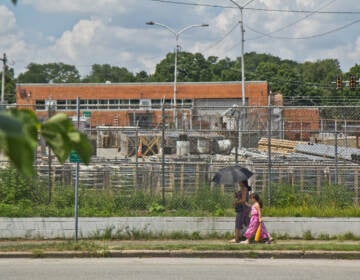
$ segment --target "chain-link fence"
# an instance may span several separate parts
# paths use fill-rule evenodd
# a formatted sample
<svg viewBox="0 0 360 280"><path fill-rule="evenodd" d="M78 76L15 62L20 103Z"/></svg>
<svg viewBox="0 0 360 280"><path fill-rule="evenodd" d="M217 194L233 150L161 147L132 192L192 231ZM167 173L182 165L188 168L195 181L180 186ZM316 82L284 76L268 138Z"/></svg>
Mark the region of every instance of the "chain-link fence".
<svg viewBox="0 0 360 280"><path fill-rule="evenodd" d="M259 192L268 203L276 204L282 199L290 199L293 194L300 194L303 199L309 196L323 198L326 192L332 192L335 201L346 196L346 204L359 205L359 172L360 150L359 146L360 124L360 107L353 106L341 107L281 107L269 106L251 107L225 104L221 106L208 105L204 102L200 105L189 102L172 107L165 103L154 104L143 107L138 104L91 104L79 103L79 117L73 103L53 106L32 106L44 120L56 112L65 111L73 118L74 124L86 133L93 143L94 153L91 163L87 166L80 164L79 180L82 190L120 193L128 198L139 192L159 198L166 204L168 199L185 207L183 199L173 201L174 197L194 196L205 189L219 192L225 195L228 203L236 186L218 186L212 180L215 173L223 167L237 164L246 167L255 173L250 179L253 190ZM60 189L74 184L76 175L74 163L68 162L60 166L54 157L49 157L48 149L40 140L35 163L38 176L37 181L48 187L50 193L54 189ZM7 181L2 177L2 182Z"/></svg>

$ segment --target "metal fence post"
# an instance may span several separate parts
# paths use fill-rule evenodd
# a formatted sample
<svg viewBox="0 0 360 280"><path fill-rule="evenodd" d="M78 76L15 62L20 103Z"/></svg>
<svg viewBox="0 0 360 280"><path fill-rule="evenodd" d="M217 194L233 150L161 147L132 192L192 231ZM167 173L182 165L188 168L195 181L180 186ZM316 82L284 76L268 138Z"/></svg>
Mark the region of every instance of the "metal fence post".
<svg viewBox="0 0 360 280"><path fill-rule="evenodd" d="M52 199L52 190L53 186L52 181L52 154L50 146L48 146L48 204L50 204ZM56 106L53 102L49 102L48 109L48 119L49 119L55 114Z"/></svg>
<svg viewBox="0 0 360 280"><path fill-rule="evenodd" d="M161 171L162 181L161 179L162 197L162 202L164 207L165 205L165 114L164 101L165 101L163 98L162 103L162 139L161 143L162 149Z"/></svg>
<svg viewBox="0 0 360 280"><path fill-rule="evenodd" d="M272 132L271 123L271 93L269 90L268 97L268 169L267 194L268 204L271 205L271 177L272 167L271 148L271 137Z"/></svg>
<svg viewBox="0 0 360 280"><path fill-rule="evenodd" d="M334 181L336 186L338 183L338 137L337 124L337 120L335 120L334 126L335 130L334 141L334 153L335 161L335 170L334 177L335 175Z"/></svg>
<svg viewBox="0 0 360 280"><path fill-rule="evenodd" d="M74 204L75 210L75 241L78 241L78 197L79 179L79 170L80 164L78 160L76 163L76 171L75 190L75 194L74 192L75 200ZM80 99L81 98L77 97L77 129L79 129L80 123Z"/></svg>
<svg viewBox="0 0 360 280"><path fill-rule="evenodd" d="M135 145L134 149L135 153L135 192L138 188L138 161L139 137L138 129L139 125L139 121L136 121L135 141ZM141 148L142 150L142 147Z"/></svg>

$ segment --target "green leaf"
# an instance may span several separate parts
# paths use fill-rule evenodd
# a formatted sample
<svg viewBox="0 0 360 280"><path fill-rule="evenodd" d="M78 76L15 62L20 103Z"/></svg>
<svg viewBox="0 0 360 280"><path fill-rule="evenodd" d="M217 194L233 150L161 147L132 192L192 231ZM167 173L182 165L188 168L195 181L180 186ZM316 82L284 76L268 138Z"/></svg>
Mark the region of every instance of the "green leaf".
<svg viewBox="0 0 360 280"><path fill-rule="evenodd" d="M38 143L38 133L42 136L53 152L61 163L65 162L69 156L71 150L75 150L79 155L82 161L87 164L90 162L92 146L86 135L74 129L73 124L66 114L58 114L53 116L42 124L40 122L33 111L27 110L19 110L13 109L4 113L0 113L0 149L4 151L11 161L20 172L26 176L30 176L34 174L33 163L35 150Z"/></svg>
<svg viewBox="0 0 360 280"><path fill-rule="evenodd" d="M9 136L20 136L22 132L22 123L18 120L11 116L3 114L0 114L0 129L1 133L2 133Z"/></svg>
<svg viewBox="0 0 360 280"><path fill-rule="evenodd" d="M79 133L80 139L80 141L73 142L73 150L75 150L78 154L82 161L83 162L87 165L90 161L92 152L92 146L90 141L86 135L82 133Z"/></svg>
<svg viewBox="0 0 360 280"><path fill-rule="evenodd" d="M20 121L22 125L22 135L19 137L25 138L34 150L36 148L38 139L38 130L40 126L40 123L36 116L34 112L29 110L19 110L13 109L9 111L10 115Z"/></svg>
<svg viewBox="0 0 360 280"><path fill-rule="evenodd" d="M5 152L17 169L27 176L33 175L33 163L34 153L37 143L37 127L39 123L34 113L28 110L17 110L13 109L3 114L0 115L1 139L0 138L1 147Z"/></svg>
<svg viewBox="0 0 360 280"><path fill-rule="evenodd" d="M69 154L72 149L71 141L68 135L68 133L73 131L74 129L70 119L64 114L58 114L45 121L41 126L41 134L56 156L61 163L64 163L67 158L68 158Z"/></svg>
<svg viewBox="0 0 360 280"><path fill-rule="evenodd" d="M41 129L41 134L44 138L47 143L51 148L58 159L63 164L69 156L70 152L74 150L78 153L82 161L87 164L90 162L92 148L91 144L86 135L79 132L75 130L71 121L66 114L61 114L61 113L54 116L42 124Z"/></svg>
<svg viewBox="0 0 360 280"><path fill-rule="evenodd" d="M10 159L17 169L26 176L32 176L34 173L33 167L34 153L34 149L32 143L27 138L23 137L7 137L7 154Z"/></svg>

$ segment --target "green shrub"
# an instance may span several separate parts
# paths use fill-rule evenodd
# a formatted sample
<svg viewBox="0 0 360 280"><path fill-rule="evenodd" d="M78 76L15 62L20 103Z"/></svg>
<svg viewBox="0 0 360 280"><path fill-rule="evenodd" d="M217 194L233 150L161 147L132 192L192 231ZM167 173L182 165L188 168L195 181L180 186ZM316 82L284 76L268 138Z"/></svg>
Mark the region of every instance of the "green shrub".
<svg viewBox="0 0 360 280"><path fill-rule="evenodd" d="M156 203L152 203L149 209L149 213L154 214L161 213L165 211L165 207L164 206L159 204L155 202Z"/></svg>
<svg viewBox="0 0 360 280"><path fill-rule="evenodd" d="M176 216L236 216L232 204L234 195L230 192L221 193L220 188L211 188L206 184L201 184L197 190L191 193L185 191L181 193L176 187L174 192L166 192L164 198L160 192L155 194L142 190L141 186L137 186L136 190L128 188L124 189L94 189L80 186L78 199L79 207L79 216L99 217L104 216L146 216L153 215ZM49 191L47 179L42 181L38 178L25 178L21 176L12 168L0 170L0 216L7 217L55 216L62 217L74 217L74 186L67 186L55 183ZM353 205L354 191L342 185L322 185L319 194L316 186L302 191L300 186L287 184L271 184L271 200L269 205L266 191L260 194L265 204L263 211L263 216L296 217L360 217L360 208Z"/></svg>

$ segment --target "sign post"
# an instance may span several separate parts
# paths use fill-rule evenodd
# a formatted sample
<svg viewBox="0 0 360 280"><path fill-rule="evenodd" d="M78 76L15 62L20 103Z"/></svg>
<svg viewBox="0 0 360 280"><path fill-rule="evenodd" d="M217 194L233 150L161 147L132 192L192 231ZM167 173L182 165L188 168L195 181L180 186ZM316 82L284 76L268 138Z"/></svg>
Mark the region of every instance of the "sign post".
<svg viewBox="0 0 360 280"><path fill-rule="evenodd" d="M73 150L70 154L69 161L72 163L76 163L75 189L75 195L74 193L75 199L74 203L75 213L75 241L79 240L78 239L78 197L79 179L79 168L81 160L78 154L74 151Z"/></svg>
<svg viewBox="0 0 360 280"><path fill-rule="evenodd" d="M78 241L78 198L79 178L79 169L81 160L80 159L79 155L74 151L73 150L70 154L70 162L75 162L76 164L76 170L75 189L75 195L74 193L75 199L74 203L75 211L75 241ZM79 129L80 115L80 99L78 96L77 101L77 129Z"/></svg>

